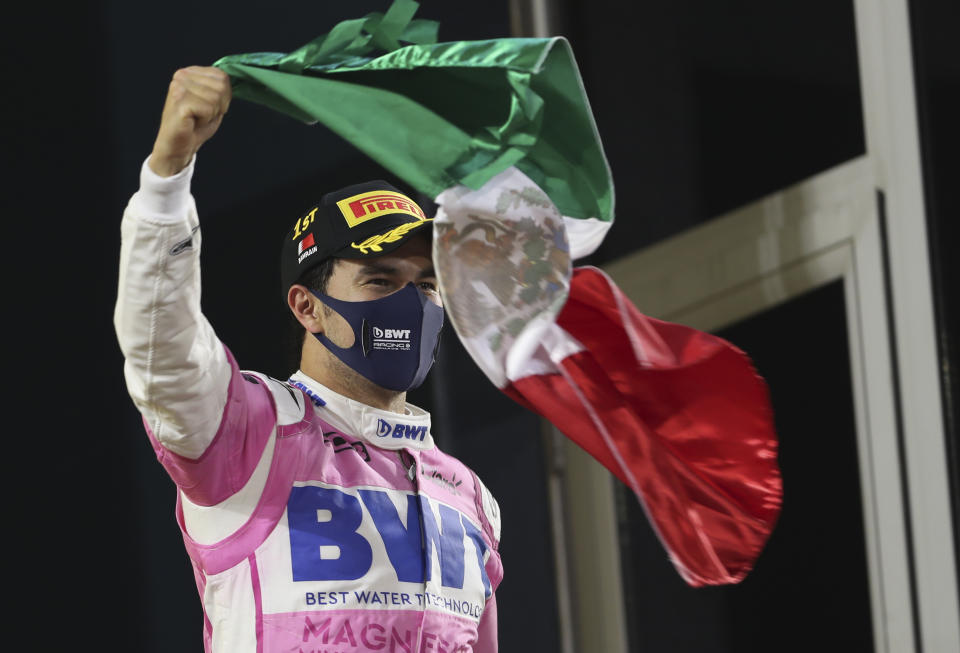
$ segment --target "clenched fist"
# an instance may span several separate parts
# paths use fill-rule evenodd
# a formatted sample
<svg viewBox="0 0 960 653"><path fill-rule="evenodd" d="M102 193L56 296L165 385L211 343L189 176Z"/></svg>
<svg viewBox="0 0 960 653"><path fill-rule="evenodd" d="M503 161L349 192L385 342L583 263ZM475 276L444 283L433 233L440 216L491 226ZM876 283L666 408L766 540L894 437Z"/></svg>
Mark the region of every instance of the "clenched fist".
<svg viewBox="0 0 960 653"><path fill-rule="evenodd" d="M232 96L229 76L218 68L192 66L177 70L173 75L163 109L160 127L148 164L152 171L163 177L171 176L186 167L201 145L216 132L228 108Z"/></svg>

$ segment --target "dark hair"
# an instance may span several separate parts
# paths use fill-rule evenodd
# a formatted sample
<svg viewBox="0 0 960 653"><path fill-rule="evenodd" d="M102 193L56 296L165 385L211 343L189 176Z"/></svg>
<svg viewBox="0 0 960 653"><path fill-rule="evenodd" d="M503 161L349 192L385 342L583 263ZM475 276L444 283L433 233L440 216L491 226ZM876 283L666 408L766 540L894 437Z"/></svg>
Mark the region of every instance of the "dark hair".
<svg viewBox="0 0 960 653"><path fill-rule="evenodd" d="M303 273L295 283L303 285L312 290L325 293L330 279L338 259L334 258L327 258ZM288 367L292 372L297 370L300 366L303 345L307 332L289 309L288 311Z"/></svg>

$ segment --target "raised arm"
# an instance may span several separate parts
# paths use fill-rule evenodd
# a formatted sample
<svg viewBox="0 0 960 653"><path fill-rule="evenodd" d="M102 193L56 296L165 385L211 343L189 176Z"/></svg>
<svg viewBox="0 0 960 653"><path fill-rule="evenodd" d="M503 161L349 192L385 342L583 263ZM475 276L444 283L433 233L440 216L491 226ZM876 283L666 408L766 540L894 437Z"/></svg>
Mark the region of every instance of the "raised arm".
<svg viewBox="0 0 960 653"><path fill-rule="evenodd" d="M227 353L200 310L199 222L189 187L196 151L217 131L231 100L229 77L217 68L191 67L176 71L170 84L153 150L141 170L141 185L128 204L121 225L122 238L118 295L114 316L115 330L125 359L124 373L129 392L153 438L167 450L187 458L198 458L214 439L225 404L232 371Z"/></svg>
<svg viewBox="0 0 960 653"><path fill-rule="evenodd" d="M210 67L190 66L176 71L170 83L161 119L161 123L148 164L151 170L161 177L170 177L185 169L201 146L217 131L229 106L231 98L231 87L228 75L218 68Z"/></svg>

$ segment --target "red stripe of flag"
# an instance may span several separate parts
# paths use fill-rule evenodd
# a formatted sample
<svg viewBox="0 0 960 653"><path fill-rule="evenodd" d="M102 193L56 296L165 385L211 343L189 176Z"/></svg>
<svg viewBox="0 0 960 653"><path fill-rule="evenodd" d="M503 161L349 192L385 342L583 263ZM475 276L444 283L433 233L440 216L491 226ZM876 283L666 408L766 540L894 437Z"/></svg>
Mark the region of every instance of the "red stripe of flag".
<svg viewBox="0 0 960 653"><path fill-rule="evenodd" d="M576 268L571 282L569 298L555 322L584 348L560 361L556 373L533 375L515 380L502 391L512 398L544 416L633 490L680 574L692 586L734 583L744 579L767 541L780 512L782 489L777 457L777 441L767 387L745 353L723 339L685 326L656 320L641 314L607 276L595 268Z"/></svg>

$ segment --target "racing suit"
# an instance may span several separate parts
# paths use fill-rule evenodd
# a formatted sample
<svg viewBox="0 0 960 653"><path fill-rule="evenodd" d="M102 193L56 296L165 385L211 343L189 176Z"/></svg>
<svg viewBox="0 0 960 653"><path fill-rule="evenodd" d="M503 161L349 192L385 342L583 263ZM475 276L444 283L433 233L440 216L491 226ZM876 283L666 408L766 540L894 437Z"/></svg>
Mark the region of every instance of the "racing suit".
<svg viewBox="0 0 960 653"><path fill-rule="evenodd" d="M157 176L143 163L140 189L132 197L123 216L119 292L113 321L125 359L125 381L159 460L177 486L176 514L203 606L203 637L206 652L482 651L497 651L495 591L503 575L499 554L499 512L495 500L472 471L434 446L428 412L407 403L405 414L379 410L335 393L299 371L284 383L261 373L241 371L200 311L200 227L189 187L194 161L184 170L168 179Z"/></svg>

